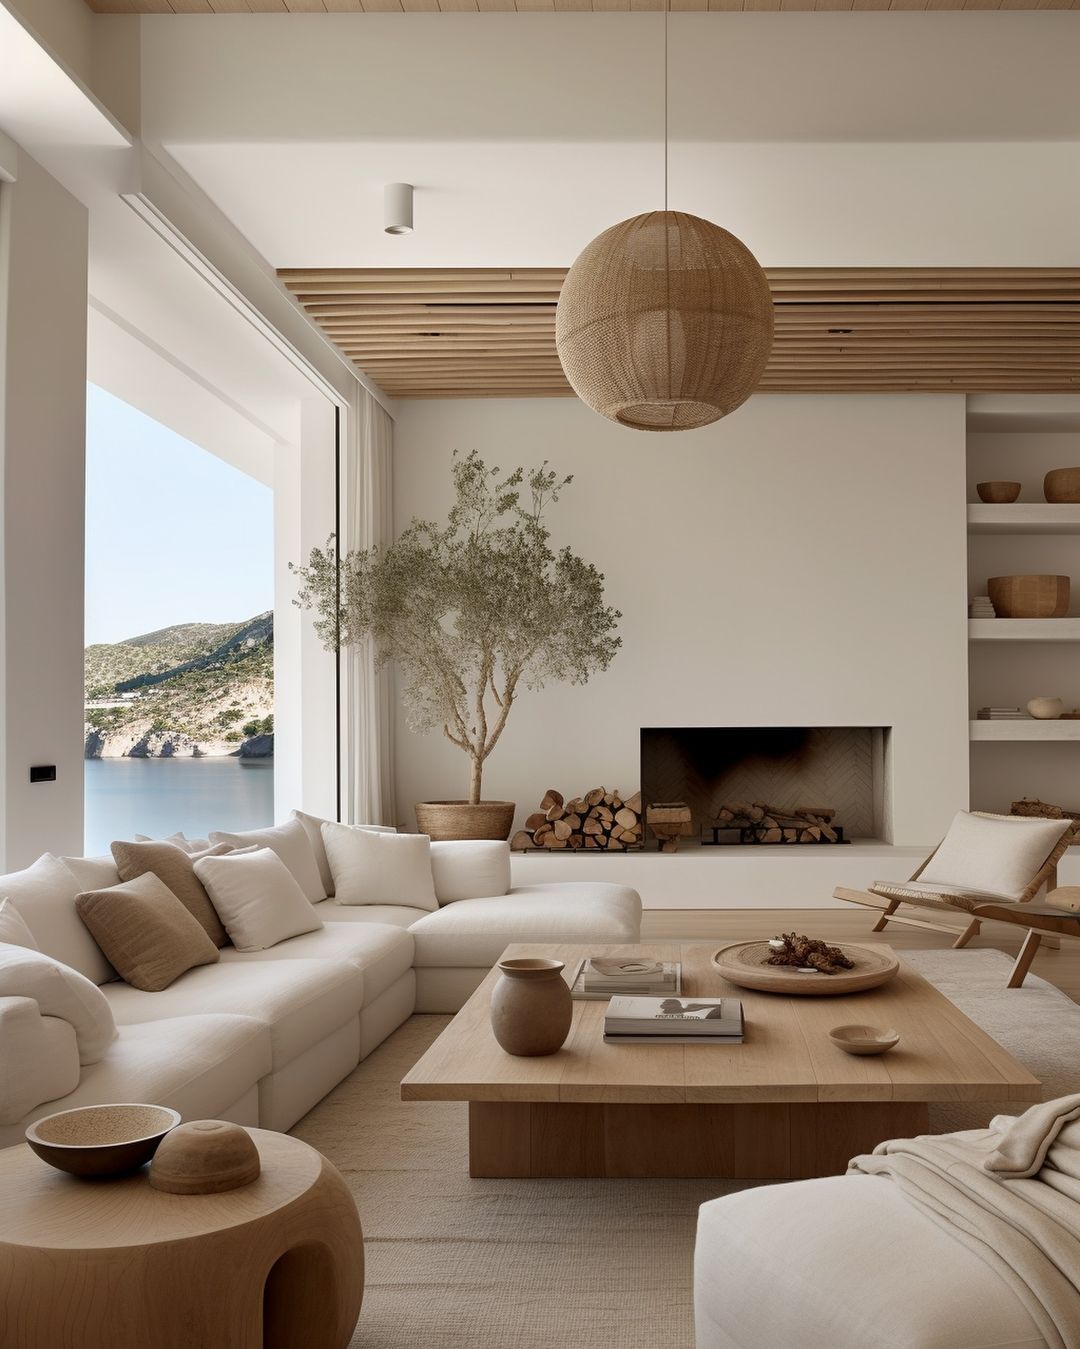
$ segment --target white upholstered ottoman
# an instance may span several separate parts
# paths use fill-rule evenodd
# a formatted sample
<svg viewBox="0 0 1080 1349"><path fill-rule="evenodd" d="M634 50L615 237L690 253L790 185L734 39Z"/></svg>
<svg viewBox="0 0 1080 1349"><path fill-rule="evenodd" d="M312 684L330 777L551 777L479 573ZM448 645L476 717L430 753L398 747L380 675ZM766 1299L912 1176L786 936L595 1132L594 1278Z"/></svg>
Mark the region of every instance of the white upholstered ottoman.
<svg viewBox="0 0 1080 1349"><path fill-rule="evenodd" d="M696 1349L948 1349L1026 1349L1046 1343L1016 1296L978 1256L917 1209L886 1178L851 1175L754 1188L708 1202L700 1208L695 1256Z"/></svg>

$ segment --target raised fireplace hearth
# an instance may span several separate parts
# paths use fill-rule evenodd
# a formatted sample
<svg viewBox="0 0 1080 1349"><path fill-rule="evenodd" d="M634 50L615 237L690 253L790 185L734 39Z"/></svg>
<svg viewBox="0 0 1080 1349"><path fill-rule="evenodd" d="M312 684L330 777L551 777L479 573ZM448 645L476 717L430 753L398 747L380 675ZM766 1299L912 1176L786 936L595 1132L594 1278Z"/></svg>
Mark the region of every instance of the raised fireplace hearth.
<svg viewBox="0 0 1080 1349"><path fill-rule="evenodd" d="M683 801L691 811L694 835L702 844L767 845L822 845L864 840L889 841L888 766L890 727L858 727L729 726L723 727L653 727L641 729L641 778L643 803Z"/></svg>

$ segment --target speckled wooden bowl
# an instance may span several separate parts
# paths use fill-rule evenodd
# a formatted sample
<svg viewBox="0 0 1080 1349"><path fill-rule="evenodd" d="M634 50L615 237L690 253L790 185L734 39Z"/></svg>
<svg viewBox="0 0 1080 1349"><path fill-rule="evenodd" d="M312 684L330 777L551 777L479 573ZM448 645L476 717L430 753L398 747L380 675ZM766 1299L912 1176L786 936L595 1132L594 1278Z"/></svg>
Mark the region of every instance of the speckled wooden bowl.
<svg viewBox="0 0 1080 1349"><path fill-rule="evenodd" d="M180 1123L181 1116L170 1108L148 1104L123 1103L82 1107L43 1117L28 1127L25 1134L29 1146L43 1160L55 1168L83 1178L97 1178L117 1176L132 1172L150 1161L165 1135Z"/></svg>

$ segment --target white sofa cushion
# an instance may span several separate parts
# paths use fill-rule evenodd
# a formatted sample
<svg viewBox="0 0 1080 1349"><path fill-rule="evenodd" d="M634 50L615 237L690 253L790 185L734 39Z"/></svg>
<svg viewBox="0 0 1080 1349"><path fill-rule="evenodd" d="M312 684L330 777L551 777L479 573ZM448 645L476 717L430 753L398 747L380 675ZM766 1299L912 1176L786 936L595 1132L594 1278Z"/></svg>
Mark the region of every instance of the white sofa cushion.
<svg viewBox="0 0 1080 1349"><path fill-rule="evenodd" d="M415 922L409 929L416 941L416 967L465 967L492 966L507 945L516 942L596 942L600 944L636 942L640 937L641 901L635 889L598 881L517 887L504 896L447 905Z"/></svg>
<svg viewBox="0 0 1080 1349"><path fill-rule="evenodd" d="M749 1189L703 1204L699 1213L694 1273L696 1349L772 1349L787 1345L807 1349L867 1349L868 1345L902 1349L1043 1349L1044 1341L1018 1298L990 1265L915 1206L896 1186L875 1176L841 1176ZM847 1271L841 1297L834 1296L838 1272Z"/></svg>
<svg viewBox="0 0 1080 1349"><path fill-rule="evenodd" d="M43 1016L35 999L21 997L0 997L0 1126L14 1125L31 1111L73 1090L80 1081L80 1063L74 1029L70 1023L54 1016ZM7 1146L0 1127L0 1147ZM10 1141L22 1141L21 1136Z"/></svg>
<svg viewBox="0 0 1080 1349"><path fill-rule="evenodd" d="M1072 827L1072 820L1048 820L1025 817L1001 816L985 817L967 812L957 812L945 838L918 878L921 884L942 884L960 889L965 893L977 892L1017 901L1068 828Z"/></svg>
<svg viewBox="0 0 1080 1349"><path fill-rule="evenodd" d="M0 897L7 896L28 926L40 950L81 973L95 984L103 984L115 977L114 971L78 916L74 903L76 895L84 888L60 859L50 854L45 854L29 867L21 871L0 876Z"/></svg>
<svg viewBox="0 0 1080 1349"><path fill-rule="evenodd" d="M122 882L112 854L89 857L64 857L60 859L76 879L80 892L110 888Z"/></svg>
<svg viewBox="0 0 1080 1349"><path fill-rule="evenodd" d="M312 846L319 869L323 892L326 897L334 897L334 881L321 832L322 823L330 822L311 814L298 810L292 810L292 817L302 824ZM396 829L390 826L370 825L353 825L376 832L396 833Z"/></svg>
<svg viewBox="0 0 1080 1349"><path fill-rule="evenodd" d="M321 927L321 920L291 872L277 853L268 847L217 856L204 856L194 863L195 874L204 886L234 946L241 951L262 951L290 938Z"/></svg>
<svg viewBox="0 0 1080 1349"><path fill-rule="evenodd" d="M427 836L377 832L364 828L324 821L322 832L328 858L334 878L336 903L340 905L396 904L433 911L438 907L433 883L430 840Z"/></svg>
<svg viewBox="0 0 1080 1349"><path fill-rule="evenodd" d="M244 849L253 846L271 849L286 866L309 901L315 903L326 896L320 876L319 866L306 829L300 819L291 819L282 824L262 829L235 833L213 831L209 837L212 845L226 843L237 849Z"/></svg>
<svg viewBox="0 0 1080 1349"><path fill-rule="evenodd" d="M315 908L325 922L342 923L365 923L388 924L402 928L409 928L413 922L425 916L429 910L389 904L341 905L332 899Z"/></svg>
<svg viewBox="0 0 1080 1349"><path fill-rule="evenodd" d="M149 994L118 982L103 989L119 1026L156 1021L195 1012L215 1012L251 1016L269 1027L275 1072L359 1013L363 1003L363 972L346 961L298 959L285 961L264 959L202 966L183 975L166 990Z"/></svg>
<svg viewBox="0 0 1080 1349"><path fill-rule="evenodd" d="M398 978L413 966L414 942L412 936L400 927L373 923L365 924L341 923L329 921L316 931L295 937L268 950L255 952L243 952L227 947L221 953L222 964L227 964L259 960L326 959L346 961L360 969L364 974L363 1006L367 1007Z"/></svg>
<svg viewBox="0 0 1080 1349"><path fill-rule="evenodd" d="M0 943L16 946L35 951L40 949L25 921L9 899L3 897L0 901Z"/></svg>
<svg viewBox="0 0 1080 1349"><path fill-rule="evenodd" d="M510 848L507 842L483 840L435 841L430 845L431 867L436 897L440 905L470 899L505 895L511 888Z"/></svg>
<svg viewBox="0 0 1080 1349"><path fill-rule="evenodd" d="M41 1014L67 1021L73 1028L81 1064L91 1064L100 1060L116 1036L116 1027L110 1006L100 988L78 972L41 952L14 945L0 945L0 997L31 998L37 1003Z"/></svg>
<svg viewBox="0 0 1080 1349"><path fill-rule="evenodd" d="M185 1120L216 1117L272 1070L270 1035L264 1023L247 1016L198 1013L120 1027L119 1036L101 1062L84 1070L76 1088L67 1095L37 1107L21 1120L15 1138L0 1129L0 1147L21 1141L22 1130L35 1119L59 1110L118 1101L135 1101L167 1105L179 1111Z"/></svg>

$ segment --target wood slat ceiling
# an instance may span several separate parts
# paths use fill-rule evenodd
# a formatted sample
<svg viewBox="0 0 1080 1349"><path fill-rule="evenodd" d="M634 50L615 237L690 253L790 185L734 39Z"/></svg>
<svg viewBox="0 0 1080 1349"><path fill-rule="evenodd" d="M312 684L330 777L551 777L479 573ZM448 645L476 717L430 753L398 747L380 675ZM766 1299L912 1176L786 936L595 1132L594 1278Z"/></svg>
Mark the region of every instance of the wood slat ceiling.
<svg viewBox="0 0 1080 1349"><path fill-rule="evenodd" d="M761 389L774 392L942 391L1063 393L1080 391L1080 269L768 269L776 310L776 341ZM392 396L411 398L569 395L554 346L554 311L566 269L366 270L282 270L277 274L308 314L351 360Z"/></svg>
<svg viewBox="0 0 1080 1349"><path fill-rule="evenodd" d="M665 0L86 0L95 12L106 13L387 12L446 12L657 11L665 9ZM671 0L670 8L673 12L712 11L989 10L1080 9L1080 0Z"/></svg>

